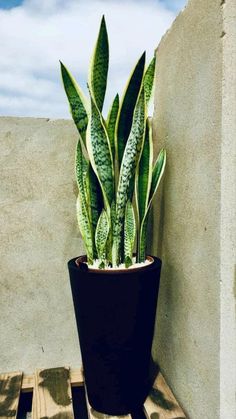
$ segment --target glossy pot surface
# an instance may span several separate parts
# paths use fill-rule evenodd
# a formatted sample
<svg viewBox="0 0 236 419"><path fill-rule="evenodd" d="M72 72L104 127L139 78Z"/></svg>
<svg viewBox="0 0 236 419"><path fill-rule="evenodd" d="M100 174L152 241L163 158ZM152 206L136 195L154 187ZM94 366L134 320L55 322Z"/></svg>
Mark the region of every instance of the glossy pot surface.
<svg viewBox="0 0 236 419"><path fill-rule="evenodd" d="M149 368L159 286L161 266L161 260L153 256L153 263L138 269L97 271L89 270L83 262L77 266L76 259L72 259L68 263L73 300L81 351L86 384L90 405L97 411L111 415L124 415L135 411L141 408L149 392Z"/></svg>

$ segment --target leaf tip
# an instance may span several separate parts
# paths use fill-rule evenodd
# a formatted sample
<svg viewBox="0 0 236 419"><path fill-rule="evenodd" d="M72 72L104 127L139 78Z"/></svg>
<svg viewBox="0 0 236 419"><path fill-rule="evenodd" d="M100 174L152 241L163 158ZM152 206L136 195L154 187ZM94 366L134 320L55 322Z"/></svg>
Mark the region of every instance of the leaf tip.
<svg viewBox="0 0 236 419"><path fill-rule="evenodd" d="M107 30L105 16L103 13L100 26L100 32L103 30L107 36Z"/></svg>

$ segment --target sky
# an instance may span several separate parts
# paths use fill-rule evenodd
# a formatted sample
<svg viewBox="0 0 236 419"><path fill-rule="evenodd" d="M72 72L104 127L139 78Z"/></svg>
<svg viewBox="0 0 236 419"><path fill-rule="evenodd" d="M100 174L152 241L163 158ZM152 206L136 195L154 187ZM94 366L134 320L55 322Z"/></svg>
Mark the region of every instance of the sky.
<svg viewBox="0 0 236 419"><path fill-rule="evenodd" d="M68 67L86 94L86 85L89 63L99 28L101 16L105 15L108 31L110 50L110 58L107 91L104 110L106 113L113 98L117 92L121 95L131 71L143 51L147 50L147 62L151 59L160 40L177 15L185 5L187 0L0 0L0 116L28 116L54 118L70 118L67 101L62 86L59 65L59 59Z"/></svg>

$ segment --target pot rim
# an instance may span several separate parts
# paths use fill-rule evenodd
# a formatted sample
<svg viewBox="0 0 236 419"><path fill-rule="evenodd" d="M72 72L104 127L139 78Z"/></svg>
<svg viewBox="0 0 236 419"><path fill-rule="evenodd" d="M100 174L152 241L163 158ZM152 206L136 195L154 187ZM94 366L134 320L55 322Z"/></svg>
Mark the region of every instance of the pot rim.
<svg viewBox="0 0 236 419"><path fill-rule="evenodd" d="M145 258L152 262L147 265L132 268L132 267L124 269L98 269L88 268L87 261L87 257L86 255L82 255L74 259L75 264L76 268L80 269L85 270L90 273L103 274L115 275L122 274L127 274L144 270L147 270L153 267L153 266L157 264L153 262L159 261L161 264L161 260L158 258L149 255Z"/></svg>

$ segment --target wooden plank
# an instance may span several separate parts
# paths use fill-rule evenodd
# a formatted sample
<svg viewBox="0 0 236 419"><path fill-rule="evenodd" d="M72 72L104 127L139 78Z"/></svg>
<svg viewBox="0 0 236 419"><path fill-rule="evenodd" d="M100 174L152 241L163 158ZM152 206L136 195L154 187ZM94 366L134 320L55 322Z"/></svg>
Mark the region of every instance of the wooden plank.
<svg viewBox="0 0 236 419"><path fill-rule="evenodd" d="M84 380L83 376L82 369L71 369L70 372L70 376L71 386L74 387L79 387L84 385ZM34 387L34 382L35 378L34 374L30 374L32 375L23 375L22 388L22 392L32 392Z"/></svg>
<svg viewBox="0 0 236 419"><path fill-rule="evenodd" d="M131 419L131 415L113 416L108 415L98 412L91 407L89 403L87 394L86 385L85 387L86 405L87 405L88 419Z"/></svg>
<svg viewBox="0 0 236 419"><path fill-rule="evenodd" d="M74 418L72 402L72 398L70 382L70 372L68 367L63 367L59 368L56 368L40 370L36 370L35 375L35 384L33 396L32 419L44 419L48 418L63 419L72 419Z"/></svg>
<svg viewBox="0 0 236 419"><path fill-rule="evenodd" d="M175 398L172 392L166 383L164 378L160 372L159 372L153 386L148 398L146 400L144 406L144 412L149 419L185 419L187 418L183 411L180 407Z"/></svg>
<svg viewBox="0 0 236 419"><path fill-rule="evenodd" d="M71 386L74 387L82 386L84 385L84 381L83 370L82 368L80 369L71 369L70 372L70 376Z"/></svg>
<svg viewBox="0 0 236 419"><path fill-rule="evenodd" d="M18 407L21 387L22 377L22 372L14 372L12 373L0 374L0 419L7 418L16 418L17 414Z"/></svg>
<svg viewBox="0 0 236 419"><path fill-rule="evenodd" d="M145 402L144 407L144 411L145 415L149 418L156 419L185 419L186 417L183 411L178 404L173 394L168 386L165 381L161 373L159 373L154 383L152 392ZM84 386L84 381L82 369L71 369L70 372L71 387ZM119 418L117 417L113 417L96 412L88 403L87 394L86 399L89 419L100 419ZM34 375L27 375L23 377L22 387L22 391L32 391L34 387ZM122 419L131 419L131 415L121 416ZM33 409L36 402L34 395L33 400ZM34 419L37 417L33 414L32 417Z"/></svg>

